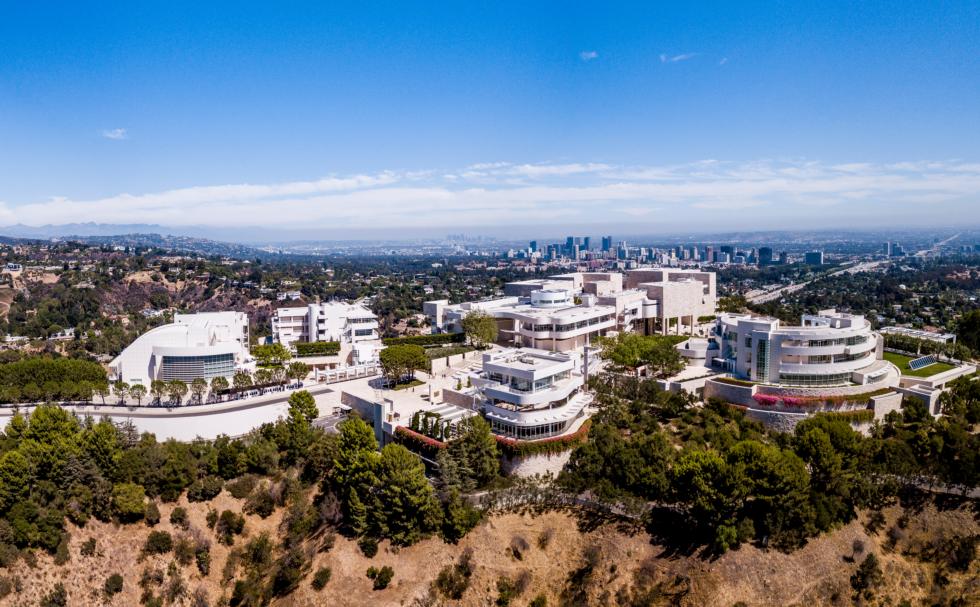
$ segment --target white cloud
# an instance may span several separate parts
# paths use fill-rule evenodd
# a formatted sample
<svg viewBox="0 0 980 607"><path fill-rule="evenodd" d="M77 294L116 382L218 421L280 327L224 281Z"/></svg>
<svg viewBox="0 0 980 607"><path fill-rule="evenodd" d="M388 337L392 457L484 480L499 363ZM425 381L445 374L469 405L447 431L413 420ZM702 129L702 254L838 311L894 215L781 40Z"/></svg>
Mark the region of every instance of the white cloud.
<svg viewBox="0 0 980 607"><path fill-rule="evenodd" d="M918 161L881 164L862 162L829 164L810 160L762 160L741 162L710 160L675 165L623 166L597 162L537 163L492 162L452 170L422 171L386 171L370 174L325 177L313 180L263 184L250 183L202 186L139 194L124 193L91 201L58 196L41 202L0 203L0 225L19 223L37 225L79 222L121 223L156 223L167 226L267 227L313 227L378 229L424 227L528 225L554 222L592 224L628 217L633 221L690 220L736 211L739 220L785 216L812 216L835 204L847 209L848 217L861 214L911 220L925 212L937 217L967 213L980 202L980 164L961 161Z"/></svg>
<svg viewBox="0 0 980 607"><path fill-rule="evenodd" d="M670 56L672 55L662 54L659 56L661 63L672 63L684 61L691 59L699 55L697 53L687 53Z"/></svg>
<svg viewBox="0 0 980 607"><path fill-rule="evenodd" d="M598 58L598 54L597 51L592 50L588 51L582 51L578 54L581 60L587 62Z"/></svg>
<svg viewBox="0 0 980 607"><path fill-rule="evenodd" d="M114 140L123 140L128 138L128 131L124 128L115 128L113 129L103 130L101 134L103 138Z"/></svg>

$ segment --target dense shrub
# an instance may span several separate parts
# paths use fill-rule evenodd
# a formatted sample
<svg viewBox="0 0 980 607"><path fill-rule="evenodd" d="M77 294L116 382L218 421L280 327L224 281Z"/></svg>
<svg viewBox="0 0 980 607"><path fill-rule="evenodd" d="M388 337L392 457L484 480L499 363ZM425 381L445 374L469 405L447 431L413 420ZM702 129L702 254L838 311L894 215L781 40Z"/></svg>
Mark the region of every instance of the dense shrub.
<svg viewBox="0 0 980 607"><path fill-rule="evenodd" d="M144 513L144 520L147 526L155 526L160 522L161 514L157 505L154 501L150 501L146 506Z"/></svg>
<svg viewBox="0 0 980 607"><path fill-rule="evenodd" d="M219 495L223 487L223 482L219 477L209 476L195 481L188 489L187 493L188 501L193 502L201 502L211 500Z"/></svg>
<svg viewBox="0 0 980 607"><path fill-rule="evenodd" d="M186 530L190 525L188 514L186 509L182 507L175 507L171 512L169 516L169 522L175 526Z"/></svg>
<svg viewBox="0 0 980 607"><path fill-rule="evenodd" d="M118 518L124 522L132 522L144 517L146 511L145 496L145 492L142 486L132 483L120 483L114 486L112 498L114 510Z"/></svg>
<svg viewBox="0 0 980 607"><path fill-rule="evenodd" d="M339 354L341 347L340 342L330 341L319 341L317 342L298 342L294 344L298 357L331 356Z"/></svg>
<svg viewBox="0 0 980 607"><path fill-rule="evenodd" d="M79 385L87 385L90 391L93 385L108 383L105 369L98 363L78 359L62 358L33 357L0 365L0 402L34 402L48 399L59 400L71 400L77 398ZM13 395L17 395L16 399L8 398Z"/></svg>
<svg viewBox="0 0 980 607"><path fill-rule="evenodd" d="M454 600L460 600L469 586L473 571L472 560L472 549L468 549L463 552L458 562L452 565L448 565L441 570L434 583L436 589L446 598Z"/></svg>
<svg viewBox="0 0 980 607"><path fill-rule="evenodd" d="M442 345L456 343L463 343L467 337L464 333L446 333L442 334L421 335L413 336L407 336L391 338L384 338L382 341L385 346L402 345L416 345L423 346Z"/></svg>
<svg viewBox="0 0 980 607"><path fill-rule="evenodd" d="M96 551L96 541L94 538L90 538L83 542L80 548L80 554L83 556L91 556L95 555Z"/></svg>
<svg viewBox="0 0 980 607"><path fill-rule="evenodd" d="M332 573L330 567L321 567L316 572L313 577L311 584L314 589L319 591L323 589L329 581Z"/></svg>
<svg viewBox="0 0 980 607"><path fill-rule="evenodd" d="M232 545L234 541L234 536L242 533L246 521L242 515L229 510L224 510L218 519L215 529L220 541L227 545Z"/></svg>
<svg viewBox="0 0 980 607"><path fill-rule="evenodd" d="M106 579L103 589L106 596L111 597L122 591L124 582L123 578L119 573L114 573Z"/></svg>
<svg viewBox="0 0 980 607"><path fill-rule="evenodd" d="M248 474L236 479L228 482L225 487L234 498L239 499L245 499L253 490L259 481L253 474Z"/></svg>
<svg viewBox="0 0 980 607"><path fill-rule="evenodd" d="M67 607L68 603L68 594L64 586L61 582L57 582L51 592L43 597L40 603L40 607Z"/></svg>
<svg viewBox="0 0 980 607"><path fill-rule="evenodd" d="M368 569L366 574L368 578L373 580L373 590L381 590L387 588L391 581L394 575L394 570L389 566L385 566L379 569L373 566Z"/></svg>
<svg viewBox="0 0 980 607"><path fill-rule="evenodd" d="M372 558L377 554L378 548L378 542L375 538L369 537L362 537L358 542L358 546L363 554L368 558Z"/></svg>
<svg viewBox="0 0 980 607"><path fill-rule="evenodd" d="M169 553L173 548L173 539L170 533L165 531L152 531L148 536L143 548L143 553L149 555Z"/></svg>

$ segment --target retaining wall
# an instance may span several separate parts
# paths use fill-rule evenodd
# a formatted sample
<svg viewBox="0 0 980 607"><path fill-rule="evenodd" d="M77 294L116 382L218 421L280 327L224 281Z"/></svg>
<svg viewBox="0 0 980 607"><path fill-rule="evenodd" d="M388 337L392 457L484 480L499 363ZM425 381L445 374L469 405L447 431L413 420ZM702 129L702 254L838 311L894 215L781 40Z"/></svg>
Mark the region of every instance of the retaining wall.
<svg viewBox="0 0 980 607"><path fill-rule="evenodd" d="M556 453L546 454L542 453L525 456L518 456L511 458L506 457L502 458L502 467L504 474L528 477L533 475L550 473L556 477L571 457L572 449Z"/></svg>

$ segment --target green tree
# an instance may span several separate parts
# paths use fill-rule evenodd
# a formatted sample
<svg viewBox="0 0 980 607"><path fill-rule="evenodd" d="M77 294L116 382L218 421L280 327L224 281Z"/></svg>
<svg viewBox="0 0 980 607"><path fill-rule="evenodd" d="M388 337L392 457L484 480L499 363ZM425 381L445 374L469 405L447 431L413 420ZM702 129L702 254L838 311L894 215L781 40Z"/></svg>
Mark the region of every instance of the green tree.
<svg viewBox="0 0 980 607"><path fill-rule="evenodd" d="M956 330L959 343L969 348L976 353L980 353L980 309L975 309L964 314L957 323Z"/></svg>
<svg viewBox="0 0 980 607"><path fill-rule="evenodd" d="M414 377L414 372L419 369L423 369L428 367L429 362L423 347L416 345L406 345L401 344L385 347L380 353L380 362L385 375L393 382L397 382L404 376Z"/></svg>
<svg viewBox="0 0 980 607"><path fill-rule="evenodd" d="M188 387L186 383L180 380L175 379L167 382L167 392L173 405L180 405L188 392Z"/></svg>
<svg viewBox="0 0 980 607"><path fill-rule="evenodd" d="M300 362L293 362L288 365L287 372L288 378L294 381L299 381L305 379L310 372L310 367L306 363Z"/></svg>
<svg viewBox="0 0 980 607"><path fill-rule="evenodd" d="M130 394L136 401L139 406L142 400L147 394L147 389L144 385L140 384L133 384L130 389Z"/></svg>
<svg viewBox="0 0 980 607"><path fill-rule="evenodd" d="M167 393L167 383L161 380L151 380L150 392L158 404Z"/></svg>
<svg viewBox="0 0 980 607"><path fill-rule="evenodd" d="M208 384L206 380L202 378L195 378L190 385L190 390L193 395L195 401L199 404L203 403L203 398L208 389Z"/></svg>
<svg viewBox="0 0 980 607"><path fill-rule="evenodd" d="M457 473L461 476L462 485L458 489L465 491L483 487L494 481L499 476L500 466L500 456L496 440L487 421L480 416L473 416L458 423L457 429L458 435L456 439L449 442L447 453L455 461Z"/></svg>
<svg viewBox="0 0 980 607"><path fill-rule="evenodd" d="M439 529L441 521L441 509L431 485L425 477L425 468L420 458L399 444L389 444L382 450L378 470L378 481L371 510L372 526L380 531L379 535L388 538L395 544L410 545Z"/></svg>
<svg viewBox="0 0 980 607"><path fill-rule="evenodd" d="M464 333L471 344L478 348L484 348L496 341L498 334L498 327L494 318L485 312L479 311L475 311L463 317L461 322Z"/></svg>
<svg viewBox="0 0 980 607"><path fill-rule="evenodd" d="M443 505L443 519L441 532L443 539L447 542L455 544L480 522L481 512L468 504L460 495L456 489L451 489Z"/></svg>
<svg viewBox="0 0 980 607"><path fill-rule="evenodd" d="M364 421L357 417L351 417L339 425L339 439L337 445L337 453L333 468L333 473L329 480L340 499L341 505L348 520L351 514L350 505L352 492L356 492L362 500L373 494L377 482L377 470L380 456L377 451L377 443L373 430ZM362 533L367 529L369 520L365 517Z"/></svg>
<svg viewBox="0 0 980 607"><path fill-rule="evenodd" d="M0 456L0 513L6 512L11 507L26 496L30 480L29 463L25 457L17 451L9 451Z"/></svg>
<svg viewBox="0 0 980 607"><path fill-rule="evenodd" d="M295 415L304 418L307 422L311 422L320 416L313 396L306 390L300 390L292 394L288 400L290 416Z"/></svg>
<svg viewBox="0 0 980 607"><path fill-rule="evenodd" d="M652 371L654 376L660 378L666 378L674 375L684 369L684 360L672 341L661 336L649 336L645 338L647 342L642 355L642 362Z"/></svg>
<svg viewBox="0 0 980 607"><path fill-rule="evenodd" d="M247 371L241 370L234 374L232 383L235 389L240 391L249 388L253 385L253 376Z"/></svg>
<svg viewBox="0 0 980 607"><path fill-rule="evenodd" d="M132 483L119 483L114 486L112 496L114 512L120 520L131 522L143 518L146 506L145 501L146 497L144 488L140 485Z"/></svg>
<svg viewBox="0 0 980 607"><path fill-rule="evenodd" d="M281 343L275 343L271 344L265 344L252 347L252 353L260 366L279 366L290 359L292 355L289 349Z"/></svg>
<svg viewBox="0 0 980 607"><path fill-rule="evenodd" d="M126 382L122 381L118 381L113 385L114 392L119 400L120 404L125 404L127 396L129 395L129 386Z"/></svg>
<svg viewBox="0 0 980 607"><path fill-rule="evenodd" d="M217 394L228 389L229 385L227 378L219 376L212 378L211 383L211 391L215 394Z"/></svg>

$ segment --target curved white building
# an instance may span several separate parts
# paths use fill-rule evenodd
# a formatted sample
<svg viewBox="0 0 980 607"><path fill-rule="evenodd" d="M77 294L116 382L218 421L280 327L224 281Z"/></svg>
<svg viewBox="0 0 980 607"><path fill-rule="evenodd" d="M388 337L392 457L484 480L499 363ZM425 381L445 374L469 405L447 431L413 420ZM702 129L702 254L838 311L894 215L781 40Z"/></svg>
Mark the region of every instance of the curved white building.
<svg viewBox="0 0 980 607"><path fill-rule="evenodd" d="M473 382L484 400L483 406L484 414L495 434L525 440L533 440L560 435L566 432L583 413L591 398L582 389L585 384L582 360L578 352L551 352L537 349L521 348L484 354L481 376Z"/></svg>
<svg viewBox="0 0 980 607"><path fill-rule="evenodd" d="M877 420L901 407L902 395L894 390L900 382L900 371L891 363L882 359L883 341L863 316L825 310L813 315L804 315L799 326L785 326L777 319L741 314L722 314L717 320L707 354L712 366L721 367L730 372L733 378L713 377L705 382L704 397L717 399L743 407L747 416L779 430L790 431L801 420L817 412L843 412L870 409Z"/></svg>
<svg viewBox="0 0 980 607"><path fill-rule="evenodd" d="M572 289L556 288L531 290L529 297L508 297L486 301L449 305L445 300L425 302L425 310L432 320L433 327L448 332L462 332L462 319L470 313L481 311L495 318L498 326L498 341L505 345L563 352L584 347L592 339L616 327L616 310L613 306L596 305L596 296L585 293L578 297L581 303L576 303L576 294Z"/></svg>
<svg viewBox="0 0 980 607"><path fill-rule="evenodd" d="M883 341L863 316L839 313L834 310L824 310L815 315L803 315L800 326L785 326L777 319L741 314L721 314L717 321L714 335L719 350L713 354L715 364L719 363L737 378L761 383L787 386L822 387L872 384L884 381L894 374L894 366L882 360Z"/></svg>
<svg viewBox="0 0 980 607"><path fill-rule="evenodd" d="M154 328L140 336L109 364L112 379L148 386L154 380L168 381L176 379L188 382L198 378L230 377L249 360L247 315L240 312L212 312L196 314L175 314L173 323Z"/></svg>

